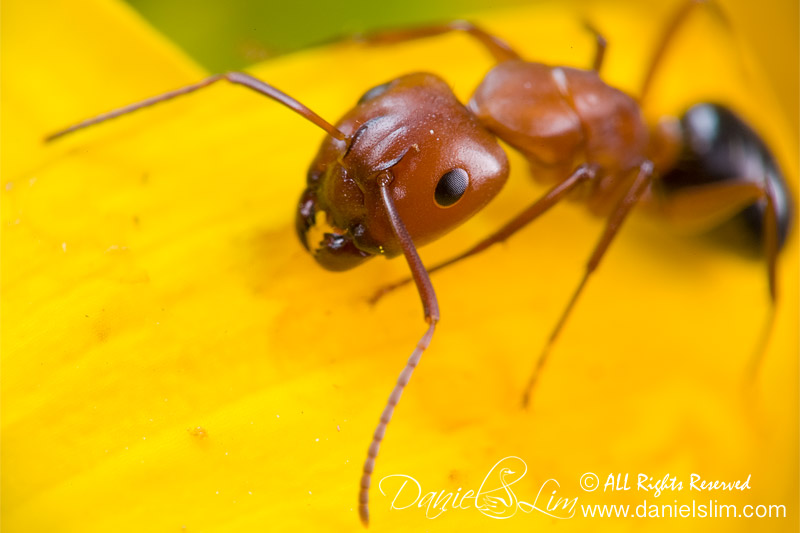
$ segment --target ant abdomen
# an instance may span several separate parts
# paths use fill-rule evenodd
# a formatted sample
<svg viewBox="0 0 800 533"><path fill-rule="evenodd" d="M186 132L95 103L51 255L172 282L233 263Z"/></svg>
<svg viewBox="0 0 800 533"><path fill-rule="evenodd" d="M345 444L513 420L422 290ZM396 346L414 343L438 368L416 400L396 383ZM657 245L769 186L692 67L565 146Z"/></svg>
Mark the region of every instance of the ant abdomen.
<svg viewBox="0 0 800 533"><path fill-rule="evenodd" d="M777 226L778 246L782 247L789 231L793 212L791 193L775 159L760 136L738 116L722 105L711 103L701 103L693 106L681 117L680 128L683 139L681 151L675 163L659 180L666 199L678 192L707 185L717 185L747 182L761 186L766 182L774 197ZM753 242L763 246L765 201L743 205L735 219L720 220L720 224L731 222L750 233Z"/></svg>

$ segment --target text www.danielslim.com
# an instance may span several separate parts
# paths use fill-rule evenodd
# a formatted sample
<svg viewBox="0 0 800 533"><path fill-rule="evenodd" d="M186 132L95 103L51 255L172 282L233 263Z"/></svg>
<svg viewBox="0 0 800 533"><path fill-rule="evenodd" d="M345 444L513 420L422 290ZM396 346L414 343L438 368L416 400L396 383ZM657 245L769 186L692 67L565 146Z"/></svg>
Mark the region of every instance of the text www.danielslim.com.
<svg viewBox="0 0 800 533"><path fill-rule="evenodd" d="M694 500L689 504L680 504L676 502L669 504L648 504L646 500L636 506L628 505L595 504L591 505L580 505L583 517L588 518L737 518L786 518L786 509L784 505L745 505L740 508L736 505L719 503L715 500L710 500L701 503Z"/></svg>

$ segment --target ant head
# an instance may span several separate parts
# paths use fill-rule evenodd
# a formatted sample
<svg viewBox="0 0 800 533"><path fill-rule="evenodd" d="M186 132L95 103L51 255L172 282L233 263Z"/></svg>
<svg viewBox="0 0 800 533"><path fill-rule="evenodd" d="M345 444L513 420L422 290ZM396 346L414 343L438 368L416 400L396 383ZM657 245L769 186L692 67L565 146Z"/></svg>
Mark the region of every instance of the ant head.
<svg viewBox="0 0 800 533"><path fill-rule="evenodd" d="M348 137L343 141L327 136L309 171L307 187L300 200L297 218L297 229L301 240L322 266L331 270L348 269L375 255L383 254L390 257L401 253L381 199L378 180L387 177L391 180L389 187L397 211L417 246L433 241L468 219L488 203L500 190L509 175L507 158L497 141L457 99L444 81L432 74L410 74L373 88L363 95L354 108L335 126Z"/></svg>

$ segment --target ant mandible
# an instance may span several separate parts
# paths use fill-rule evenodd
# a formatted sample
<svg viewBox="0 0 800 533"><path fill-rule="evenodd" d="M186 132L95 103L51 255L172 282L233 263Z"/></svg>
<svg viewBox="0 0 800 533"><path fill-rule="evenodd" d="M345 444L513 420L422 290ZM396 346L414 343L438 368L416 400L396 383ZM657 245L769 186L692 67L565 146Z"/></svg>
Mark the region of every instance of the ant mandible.
<svg viewBox="0 0 800 533"><path fill-rule="evenodd" d="M376 255L404 255L413 277L383 288L373 299L413 280L420 295L428 328L418 342L389 397L369 447L360 485L359 510L362 523L369 524L368 494L375 461L388 424L403 391L430 342L441 315L429 274L502 242L570 194L579 192L595 215L606 217L607 224L586 266L583 277L562 314L534 368L522 400L526 405L549 350L586 284L634 205L647 203L668 217L685 221L722 222L738 212L748 213L765 248L771 303L776 301L776 260L792 219L788 187L765 143L743 120L721 105L700 102L679 118L665 117L648 126L640 111L659 63L673 36L700 0L689 0L676 14L662 36L644 78L637 100L603 82L599 76L607 41L595 30L597 49L591 71L525 61L502 40L467 22L382 33L366 39L373 44L386 44L458 31L476 38L498 62L484 78L465 107L441 78L424 72L406 75L368 90L351 110L334 126L289 95L243 72L227 73L91 118L48 136L47 142L84 128L195 91L222 80L244 86L277 101L323 129L328 134L310 168L297 211L296 227L301 243L325 269L339 271L350 269ZM535 176L551 184L552 188L503 227L462 254L426 270L415 248L435 240L480 211L500 190L508 177L509 165L497 137L525 155Z"/></svg>

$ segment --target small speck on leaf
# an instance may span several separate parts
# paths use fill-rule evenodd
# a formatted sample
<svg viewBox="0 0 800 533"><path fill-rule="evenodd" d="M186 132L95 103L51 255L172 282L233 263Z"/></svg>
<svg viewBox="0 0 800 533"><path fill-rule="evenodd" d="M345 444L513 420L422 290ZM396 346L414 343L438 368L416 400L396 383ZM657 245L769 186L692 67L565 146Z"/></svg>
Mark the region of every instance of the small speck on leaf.
<svg viewBox="0 0 800 533"><path fill-rule="evenodd" d="M206 429L200 426L196 426L198 427L191 428L187 430L189 433L191 435L198 438L205 438L209 435Z"/></svg>

